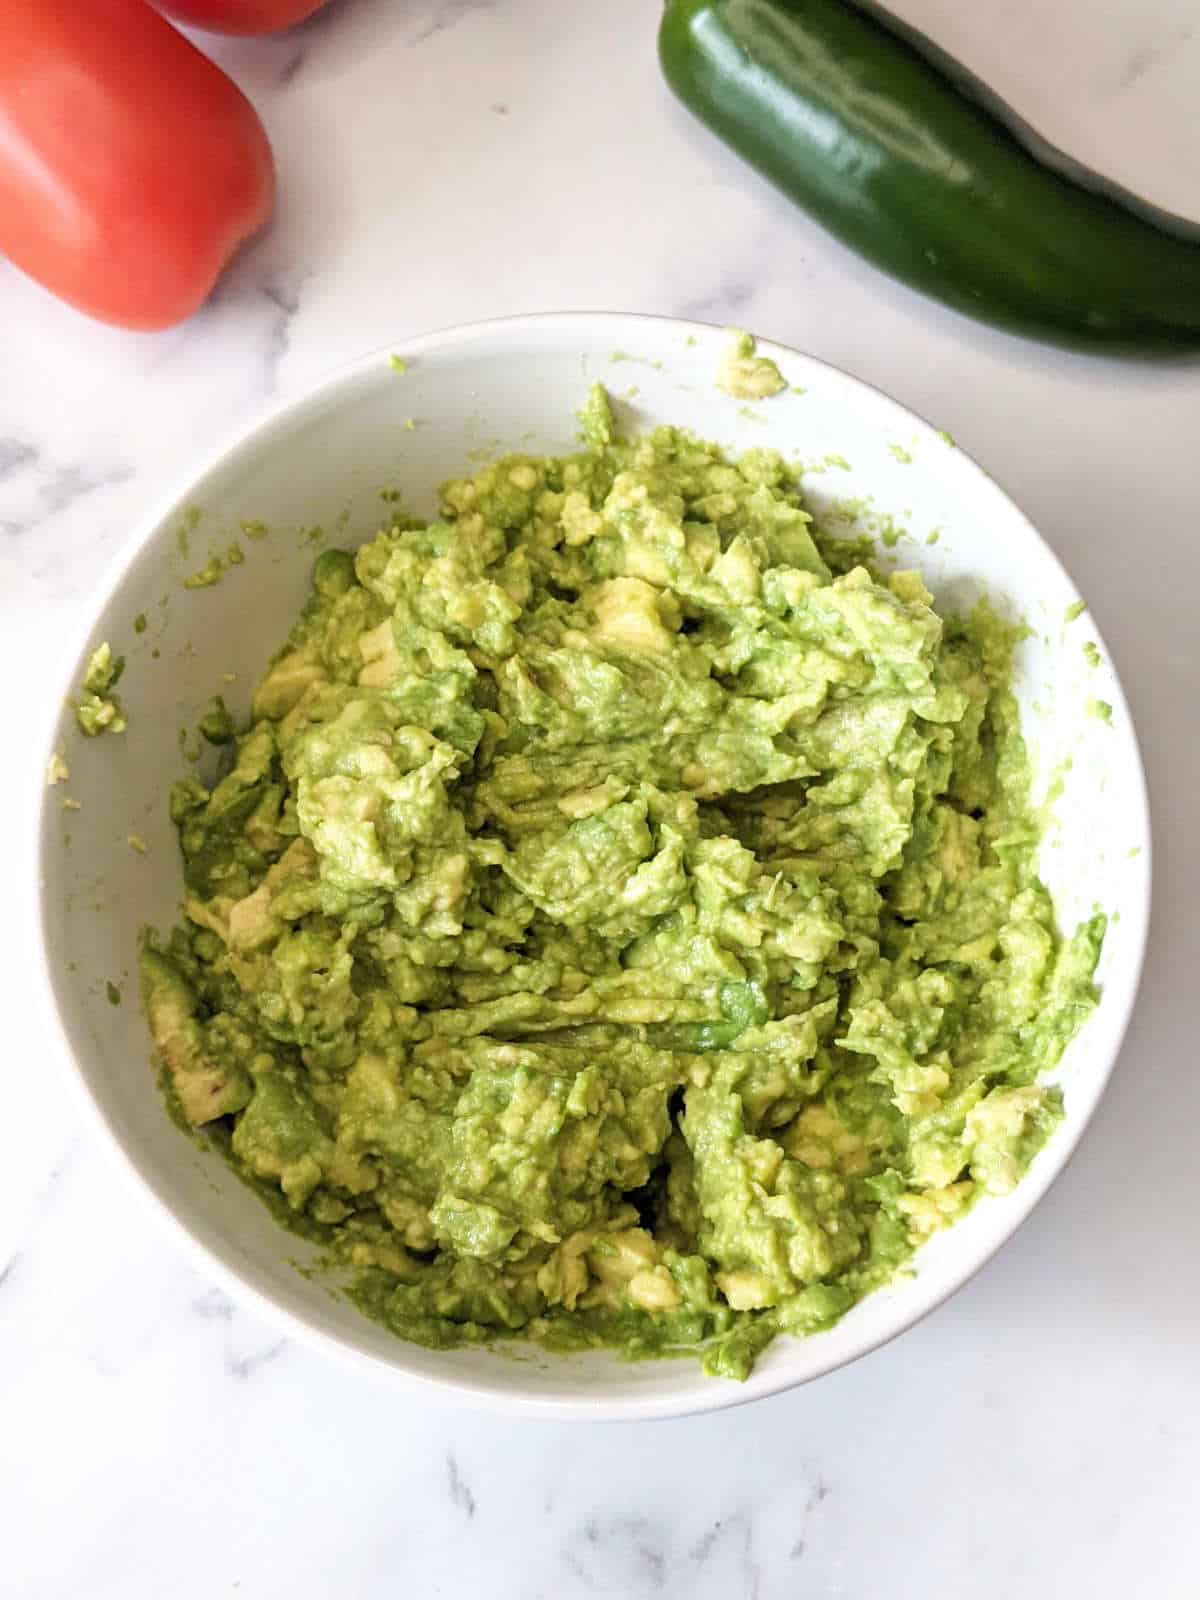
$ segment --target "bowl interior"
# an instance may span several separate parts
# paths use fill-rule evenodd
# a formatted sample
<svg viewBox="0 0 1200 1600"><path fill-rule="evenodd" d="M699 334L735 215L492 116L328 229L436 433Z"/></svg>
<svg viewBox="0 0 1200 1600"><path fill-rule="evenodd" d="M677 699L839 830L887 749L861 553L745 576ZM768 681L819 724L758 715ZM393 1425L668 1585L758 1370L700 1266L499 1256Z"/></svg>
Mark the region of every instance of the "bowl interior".
<svg viewBox="0 0 1200 1600"><path fill-rule="evenodd" d="M404 347L408 370L396 372L385 354L366 360L241 438L149 523L103 595L63 690L77 684L87 653L104 639L129 662L119 688L130 717L126 735L84 741L64 708L51 741L70 763L70 780L46 790L41 821L42 922L51 992L80 1078L117 1146L154 1196L209 1254L209 1267L339 1348L503 1407L578 1415L655 1415L728 1404L814 1377L880 1343L947 1295L1017 1226L1066 1159L1101 1092L1131 1008L1144 943L1148 895L1148 835L1140 761L1114 670L1087 614L1067 620L1079 596L1051 553L1009 500L948 438L884 397L816 361L766 344L792 388L753 406L728 397L713 384L725 336L715 329L646 317L558 316L520 319L432 336ZM395 489L406 507L429 514L439 482L505 449L561 453L574 447L577 412L592 381L605 383L628 430L680 423L736 451L766 444L812 466L805 480L812 508L838 526L887 534L897 566L919 568L944 611L984 595L1030 628L1018 651L1018 693L1042 791L1057 794L1041 865L1068 928L1098 905L1116 915L1100 962L1103 1001L1060 1066L1067 1120L1013 1196L984 1203L918 1254L916 1276L861 1303L834 1329L804 1341L777 1341L744 1387L704 1379L693 1362L623 1363L606 1354L550 1358L525 1350L430 1352L400 1343L293 1268L306 1252L218 1160L197 1150L168 1120L154 1087L134 976L138 928L174 922L181 890L176 841L165 811L168 786L186 767L180 743L215 692L237 713L304 600L313 557L323 544L351 546L372 534L388 514L379 492ZM211 587L184 588L183 581L236 542L245 558ZM1084 641L1098 645L1099 664L1088 664ZM1112 706L1111 722L1095 714L1097 700Z"/></svg>

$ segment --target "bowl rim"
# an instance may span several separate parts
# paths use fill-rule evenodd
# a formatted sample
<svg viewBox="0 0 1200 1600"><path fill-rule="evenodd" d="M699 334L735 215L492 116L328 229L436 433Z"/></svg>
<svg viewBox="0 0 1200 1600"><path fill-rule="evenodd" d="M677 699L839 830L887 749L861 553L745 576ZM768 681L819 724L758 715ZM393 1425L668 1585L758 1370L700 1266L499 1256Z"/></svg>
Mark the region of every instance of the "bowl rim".
<svg viewBox="0 0 1200 1600"><path fill-rule="evenodd" d="M886 1325L866 1330L847 1352L818 1359L801 1373L765 1362L740 1385L706 1378L684 1393L592 1397L548 1388L546 1394L515 1393L479 1377L418 1373L402 1365L405 1341L396 1339L398 1360L384 1359L282 1304L197 1235L164 1195L94 1097L66 1028L55 982L59 964L50 951L44 866L51 807L44 773L58 743L63 704L74 694L82 651L75 639L89 640L132 567L162 527L194 500L196 486L244 449L263 449L307 412L318 410L341 390L380 373L395 350L412 359L476 341L552 328L564 340L605 329L616 349L652 327L709 342L728 333L722 325L650 313L567 310L519 314L455 324L384 343L323 373L250 417L158 493L107 565L79 614L52 680L47 727L38 744L30 779L34 792L31 860L34 903L32 954L35 997L61 1076L125 1182L151 1205L159 1224L184 1246L198 1270L288 1335L362 1373L380 1375L418 1397L509 1416L558 1421L637 1421L707 1413L768 1398L847 1367L907 1332L964 1287L1015 1234L1070 1163L1107 1088L1124 1042L1140 988L1150 928L1153 846L1148 790L1137 733L1113 658L1110 694L1124 730L1136 807L1128 822L1140 851L1133 875L1132 903L1122 909L1128 955L1110 1000L1108 1058L1092 1077L1083 1103L1071 1126L1060 1128L1005 1204L1006 1227L933 1291L915 1291L895 1301ZM818 357L766 338L755 338L759 355L821 372L874 412L936 434L933 423L873 385ZM1077 600L1082 598L1056 553L1004 488L968 452L957 446L956 457L994 491Z"/></svg>

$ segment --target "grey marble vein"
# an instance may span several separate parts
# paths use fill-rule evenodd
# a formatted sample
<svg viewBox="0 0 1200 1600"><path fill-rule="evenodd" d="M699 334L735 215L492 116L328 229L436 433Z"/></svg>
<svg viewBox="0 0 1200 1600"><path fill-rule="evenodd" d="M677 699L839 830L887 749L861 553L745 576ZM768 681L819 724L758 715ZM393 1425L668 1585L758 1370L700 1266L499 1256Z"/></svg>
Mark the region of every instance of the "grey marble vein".
<svg viewBox="0 0 1200 1600"><path fill-rule="evenodd" d="M661 1525L641 1515L632 1514L589 1519L574 1531L563 1553L564 1564L587 1588L601 1592L621 1592L613 1586L614 1569L620 1569L624 1584L633 1583L643 1588L663 1589L667 1573L667 1543L665 1531Z"/></svg>
<svg viewBox="0 0 1200 1600"><path fill-rule="evenodd" d="M12 476L37 459L38 453L35 447L25 440L12 436L0 438L0 483Z"/></svg>
<svg viewBox="0 0 1200 1600"><path fill-rule="evenodd" d="M477 1505L475 1495L463 1477L457 1460L453 1452L447 1452L446 1461L449 1496L452 1504L463 1513L469 1522L476 1516Z"/></svg>
<svg viewBox="0 0 1200 1600"><path fill-rule="evenodd" d="M281 367L291 348L293 321L300 311L302 291L311 269L283 257L283 236L269 230L233 262L203 307L180 332L190 357L224 336L226 323L232 323L238 328L238 371L245 379L244 400L258 403L275 397Z"/></svg>
<svg viewBox="0 0 1200 1600"><path fill-rule="evenodd" d="M424 22L418 24L415 32L410 35L407 42L410 48L418 46L436 36L450 31L471 15L496 9L503 0L436 0Z"/></svg>
<svg viewBox="0 0 1200 1600"><path fill-rule="evenodd" d="M788 1559L794 1561L801 1559L806 1553L808 1546L807 1532L808 1520L830 1495L832 1491L830 1486L823 1477L818 1475L804 1503L805 1532L795 1538L788 1552Z"/></svg>
<svg viewBox="0 0 1200 1600"><path fill-rule="evenodd" d="M755 294L755 285L747 279L730 278L721 282L712 293L687 299L678 306L675 314L683 318L697 320L728 320L749 303Z"/></svg>
<svg viewBox="0 0 1200 1600"><path fill-rule="evenodd" d="M308 58L309 50L307 43L300 42L285 58L275 78L275 87L285 88L294 82Z"/></svg>
<svg viewBox="0 0 1200 1600"><path fill-rule="evenodd" d="M125 483L133 477L136 470L132 464L117 461L99 467L83 462L46 462L39 451L31 446L18 456L11 451L8 456L9 471L3 472L4 457L0 453L0 482L5 478L13 481L30 473L35 474L33 507L27 511L0 515L0 535L10 538L30 533L42 527L81 499L98 491Z"/></svg>
<svg viewBox="0 0 1200 1600"><path fill-rule="evenodd" d="M252 1376L264 1366L272 1362L280 1356L287 1347L288 1341L283 1338L279 1338L267 1345L244 1356L236 1356L227 1348L224 1364L228 1376L242 1382Z"/></svg>
<svg viewBox="0 0 1200 1600"><path fill-rule="evenodd" d="M1155 39L1137 46L1131 53L1118 79L1118 88L1131 88L1150 72L1162 61L1188 42L1194 36L1196 25L1189 21Z"/></svg>
<svg viewBox="0 0 1200 1600"><path fill-rule="evenodd" d="M32 1203L25 1218L23 1245L28 1247L36 1230L45 1219L58 1195L64 1178L73 1167L82 1143L81 1135L76 1133L47 1174L44 1181L33 1196ZM10 1267L16 1259L14 1254Z"/></svg>
<svg viewBox="0 0 1200 1600"><path fill-rule="evenodd" d="M688 1552L690 1559L702 1567L719 1547L727 1544L735 1553L741 1581L739 1593L743 1600L758 1600L762 1589L763 1569L755 1548L755 1535L752 1514L744 1509L717 1520L709 1530Z"/></svg>
<svg viewBox="0 0 1200 1600"><path fill-rule="evenodd" d="M244 1352L238 1349L239 1313L237 1305L220 1289L214 1286L190 1300L190 1310L197 1319L224 1327L222 1358L223 1369L228 1376L240 1382L250 1378L263 1367L277 1359L288 1346L289 1341L281 1336L256 1345Z"/></svg>
<svg viewBox="0 0 1200 1600"><path fill-rule="evenodd" d="M231 1321L235 1314L235 1305L220 1289L212 1288L191 1302L191 1310L199 1317L205 1320Z"/></svg>
<svg viewBox="0 0 1200 1600"><path fill-rule="evenodd" d="M268 329L263 363L266 393L272 395L277 387L279 371L290 347L292 322L299 309L299 283L289 282L286 273L268 278L261 286L260 293L273 309Z"/></svg>

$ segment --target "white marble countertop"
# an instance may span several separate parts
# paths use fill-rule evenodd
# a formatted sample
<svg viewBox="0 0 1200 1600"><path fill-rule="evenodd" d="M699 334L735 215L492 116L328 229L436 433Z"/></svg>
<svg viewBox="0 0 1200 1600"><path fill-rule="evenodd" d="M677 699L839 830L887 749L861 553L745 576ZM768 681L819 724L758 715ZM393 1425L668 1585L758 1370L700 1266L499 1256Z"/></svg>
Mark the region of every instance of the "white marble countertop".
<svg viewBox="0 0 1200 1600"><path fill-rule="evenodd" d="M1157 908L1143 997L1111 1091L1072 1167L1018 1237L948 1306L889 1348L809 1388L744 1410L641 1428L511 1424L415 1401L303 1349L216 1292L124 1186L83 1130L25 1003L26 906L0 920L0 970L5 974L4 1128L0 1186L0 1587L15 1600L351 1596L642 1597L956 1597L1197 1595L1200 1456L1200 1271L1194 1167L1200 1100L1195 1054L1200 865L1193 812L1200 787L1197 474L1200 368L1122 364L1059 353L974 327L889 284L832 244L676 113L656 79L654 0L341 0L297 35L220 50L264 114L281 164L280 219L188 327L150 338L90 326L0 263L0 656L11 776L20 774L45 664L72 632L76 608L151 497L232 426L341 359L428 327L508 312L580 306L671 312L740 323L834 361L948 425L1030 512L1086 592L1123 673L1144 743L1157 816ZM1200 148L1194 116L1200 45L1190 0L907 0L903 6L1065 143L1161 202L1200 214ZM26 823L8 785L0 798L0 837Z"/></svg>

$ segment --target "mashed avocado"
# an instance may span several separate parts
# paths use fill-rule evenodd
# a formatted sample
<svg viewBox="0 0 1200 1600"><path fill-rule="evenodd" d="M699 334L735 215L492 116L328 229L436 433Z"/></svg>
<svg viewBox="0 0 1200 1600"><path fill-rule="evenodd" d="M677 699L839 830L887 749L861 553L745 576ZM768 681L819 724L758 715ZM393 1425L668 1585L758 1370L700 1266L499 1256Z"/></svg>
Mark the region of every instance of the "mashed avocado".
<svg viewBox="0 0 1200 1600"><path fill-rule="evenodd" d="M119 696L114 692L125 666L124 656L113 656L110 645L103 641L90 656L80 685L80 698L75 707L76 722L82 733L90 738L106 733L120 733L126 731L127 723Z"/></svg>
<svg viewBox="0 0 1200 1600"><path fill-rule="evenodd" d="M784 391L788 386L776 363L770 359L756 355L756 342L752 335L742 329L729 329L727 343L718 368L716 386L732 397L749 400L765 399Z"/></svg>
<svg viewBox="0 0 1200 1600"><path fill-rule="evenodd" d="M1102 917L1063 940L1033 862L1039 836L1009 673L1015 631L982 606L965 618L940 618L916 573L881 574L860 544L821 537L803 507L794 473L770 450L735 459L673 427L624 442L597 388L583 416L588 449L569 460L513 456L444 487L439 521L389 525L359 551L321 554L307 605L262 682L213 789L190 777L172 791L186 878L185 924L143 943L143 1000L174 1106L322 1246L358 1306L405 1338L440 1347L520 1335L556 1347L611 1343L631 1355L696 1353L712 1373L743 1378L772 1336L826 1327L982 1194L1010 1191L1060 1117L1059 1094L1039 1081L1091 1010Z"/></svg>

